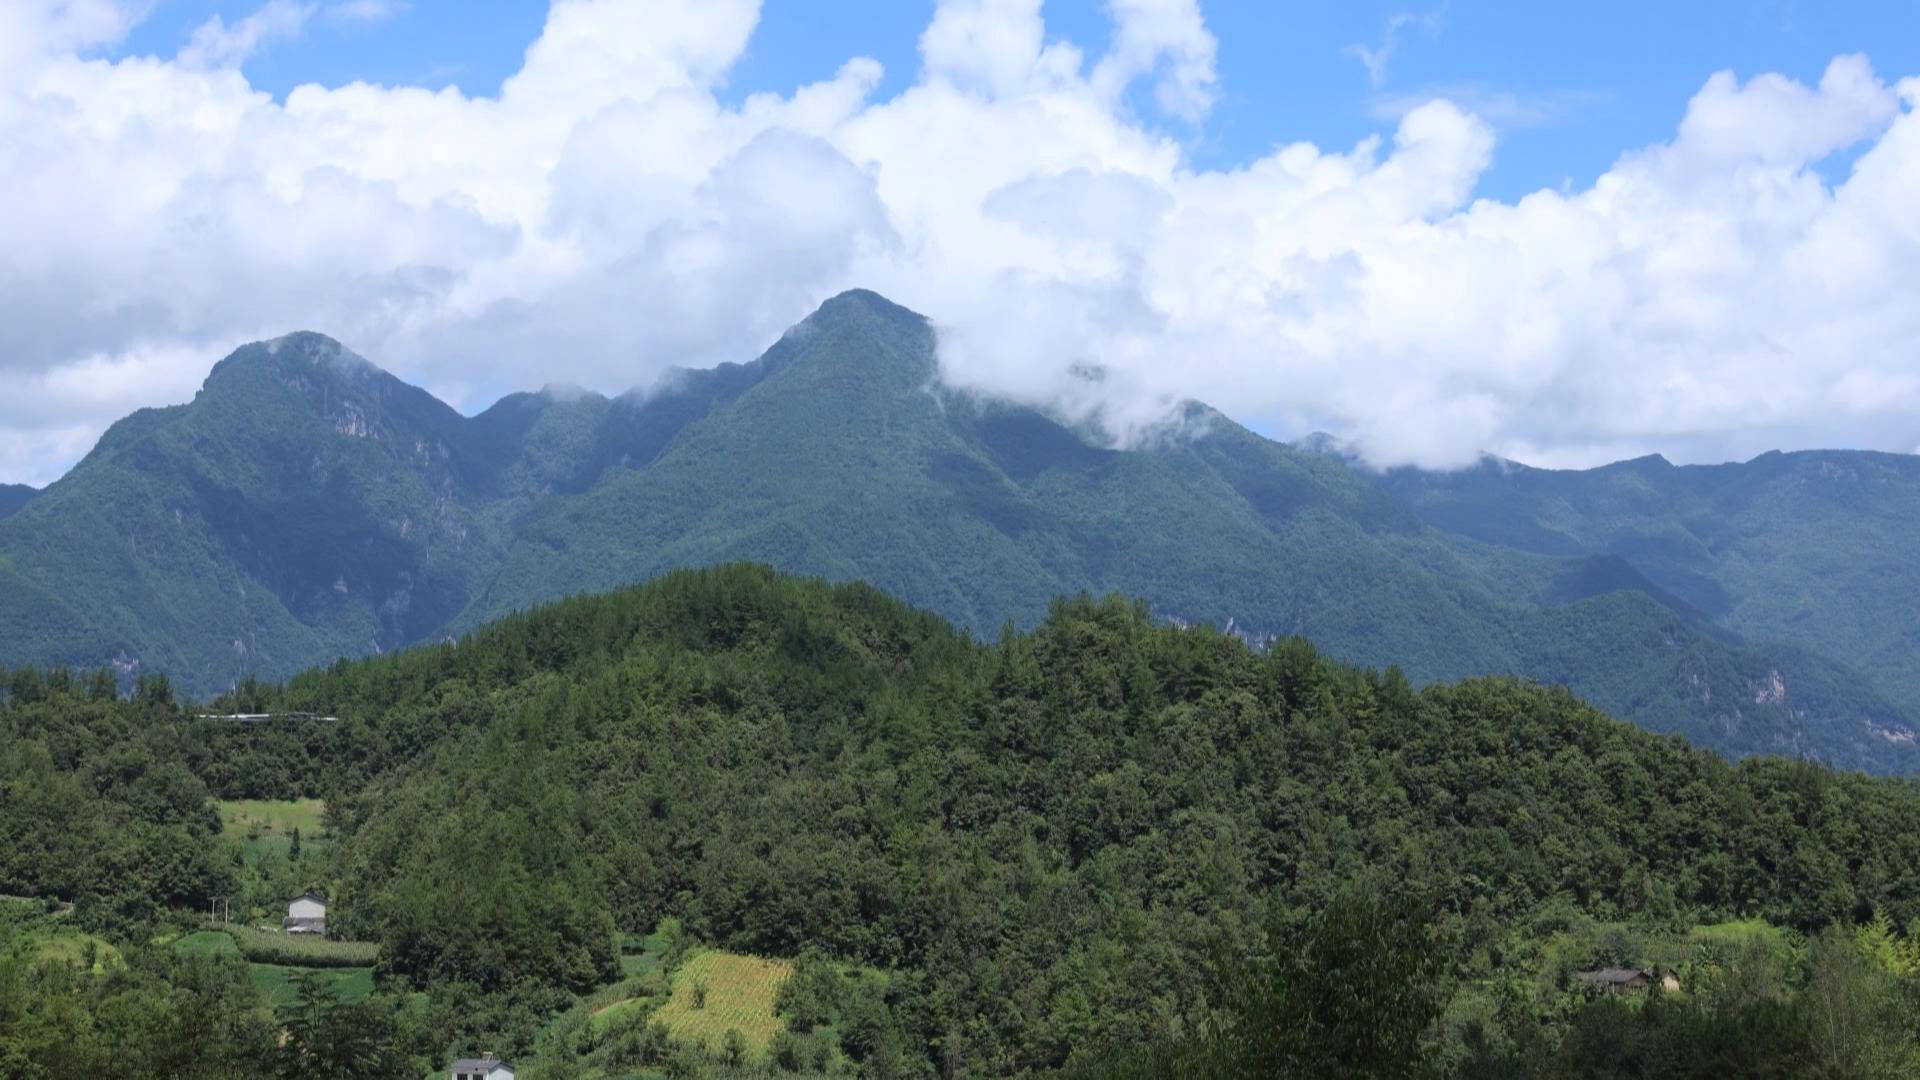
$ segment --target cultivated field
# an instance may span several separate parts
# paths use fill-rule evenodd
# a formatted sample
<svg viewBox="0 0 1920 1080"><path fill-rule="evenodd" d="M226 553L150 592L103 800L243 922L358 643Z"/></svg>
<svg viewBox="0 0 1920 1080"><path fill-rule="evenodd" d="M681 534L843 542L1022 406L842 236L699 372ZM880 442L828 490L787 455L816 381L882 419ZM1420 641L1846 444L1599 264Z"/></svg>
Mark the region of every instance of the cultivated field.
<svg viewBox="0 0 1920 1080"><path fill-rule="evenodd" d="M371 967L378 955L377 943L330 940L311 935L290 935L238 925L226 925L218 928L188 934L173 942L173 949L189 952L239 953L251 962L299 967L326 968Z"/></svg>
<svg viewBox="0 0 1920 1080"><path fill-rule="evenodd" d="M292 978L306 968L281 964L249 963L252 979L276 1009L291 1004L295 997ZM371 966L329 967L321 970L321 979L340 1001L358 1001L370 995L374 988ZM174 941L171 947L177 951L191 953L235 954L241 951L228 931L208 930L188 934Z"/></svg>
<svg viewBox="0 0 1920 1080"><path fill-rule="evenodd" d="M350 967L371 965L377 957L378 948L376 943L332 940L313 935L287 934L235 925L222 928L222 932L231 936L241 952L249 961L308 967Z"/></svg>
<svg viewBox="0 0 1920 1080"><path fill-rule="evenodd" d="M749 1058L764 1058L769 1042L786 1024L773 1012L777 989L792 973L791 963L706 950L685 960L674 976L671 997L654 1015L655 1021L665 1026L672 1039L720 1050L727 1030L738 1029L747 1044ZM695 986L703 983L706 988L705 1007L695 1008Z"/></svg>

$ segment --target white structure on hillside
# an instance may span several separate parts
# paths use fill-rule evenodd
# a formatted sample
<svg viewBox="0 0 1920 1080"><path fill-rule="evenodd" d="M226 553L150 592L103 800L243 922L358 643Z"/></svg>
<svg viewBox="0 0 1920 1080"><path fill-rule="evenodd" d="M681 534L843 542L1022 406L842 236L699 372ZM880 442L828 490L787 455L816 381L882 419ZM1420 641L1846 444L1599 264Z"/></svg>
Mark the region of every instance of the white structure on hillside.
<svg viewBox="0 0 1920 1080"><path fill-rule="evenodd" d="M464 1058L453 1061L449 1069L449 1080L514 1080L515 1072L510 1064L483 1053L479 1058Z"/></svg>
<svg viewBox="0 0 1920 1080"><path fill-rule="evenodd" d="M310 890L289 903L287 916L283 921L283 930L288 933L311 933L325 935L326 902L323 896Z"/></svg>

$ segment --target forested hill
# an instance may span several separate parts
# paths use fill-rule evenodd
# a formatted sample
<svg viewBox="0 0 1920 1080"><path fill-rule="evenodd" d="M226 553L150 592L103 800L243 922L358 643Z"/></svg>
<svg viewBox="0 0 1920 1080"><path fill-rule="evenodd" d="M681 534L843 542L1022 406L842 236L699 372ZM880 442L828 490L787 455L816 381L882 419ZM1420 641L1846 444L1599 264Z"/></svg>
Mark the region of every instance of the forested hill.
<svg viewBox="0 0 1920 1080"><path fill-rule="evenodd" d="M1334 457L1269 441L1196 404L1142 449L1119 451L1041 411L944 389L928 321L869 292L837 296L752 363L679 374L647 392L611 399L572 390L515 395L466 418L316 333L247 346L218 364L191 404L139 413L114 426L84 462L0 523L0 657L165 675L196 694L452 635L556 596L615 588L678 568L746 559L838 580L865 580L981 634L1038 622L1048 597L1086 590L1144 597L1161 619L1229 626L1255 640L1298 634L1347 662L1400 666L1414 683L1511 673L1567 686L1611 713L1734 755L1772 752L1887 773L1916 770L1914 695L1888 693L1880 671L1912 659L1853 646L1901 641L1919 617L1892 601L1858 606L1815 589L1822 563L1786 551L1729 575L1716 563L1641 563L1642 545L1608 534L1552 546L1460 524L1496 511L1439 512L1465 497L1382 479ZM1774 618L1742 620L1702 580L1728 591L1778 591ZM1829 500L1776 529L1848 531L1850 507ZM1920 539L1889 526L1869 532L1889 560ZM1764 505L1739 520L1742 536L1777 528ZM1825 633L1851 612L1864 616L1872 635Z"/></svg>
<svg viewBox="0 0 1920 1080"><path fill-rule="evenodd" d="M7 517L24 505L37 493L36 489L25 485L9 484L0 484L0 518Z"/></svg>
<svg viewBox="0 0 1920 1080"><path fill-rule="evenodd" d="M542 1035L551 1012L618 978L616 942L675 917L697 939L761 956L817 955L892 971L884 995L864 998L862 1050L890 1064L866 1075L1002 1075L1136 1055L1234 1024L1230 956L1309 960L1286 942L1342 918L1415 920L1406 1017L1421 1060L1443 1075L1626 1076L1587 1067L1600 1035L1712 1058L1689 1075L1805 1074L1828 1038L1776 960L1687 944L1686 927L1754 917L1811 937L1843 922L1909 926L1920 912L1920 786L1777 759L1728 760L1605 717L1563 691L1500 678L1415 689L1398 673L1344 668L1292 638L1261 652L1209 628L1178 629L1119 599L1058 601L1035 630L981 643L864 585L835 586L740 566L671 574L646 586L508 617L465 640L305 673L283 688L249 685L218 708L311 711L344 717L342 724L242 730L169 718L153 685L135 702L89 701L81 680L22 672L11 679L0 787L0 891L79 896L89 912L153 904L140 882L179 882L178 904L203 907L221 867L186 859L205 824L132 780L96 794L80 777L182 776L164 789L190 799L198 782L227 797L325 794L337 837L317 874L336 934L380 942L380 978L448 1003L439 1037L557 1063L602 1046L591 1033ZM1682 1012L1617 1015L1569 990L1570 965L1712 957ZM1844 1037L1911 1042L1860 997ZM1337 969L1259 983L1346 992ZM84 856L93 835L126 835L110 866ZM114 823L151 821L149 832L113 833ZM1864 973L1860 995L1896 976ZM1419 900L1381 913L1381 895Z"/></svg>

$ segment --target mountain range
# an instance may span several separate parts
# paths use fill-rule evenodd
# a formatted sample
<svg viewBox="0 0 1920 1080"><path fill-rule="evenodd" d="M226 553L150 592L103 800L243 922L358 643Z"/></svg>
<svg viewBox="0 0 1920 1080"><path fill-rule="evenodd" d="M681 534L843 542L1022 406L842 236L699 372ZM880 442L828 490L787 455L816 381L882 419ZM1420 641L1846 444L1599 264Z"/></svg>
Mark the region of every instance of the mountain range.
<svg viewBox="0 0 1920 1080"><path fill-rule="evenodd" d="M1044 411L954 391L941 383L928 321L868 291L835 297L751 363L677 372L653 389L612 398L562 387L511 396L470 418L315 333L244 346L217 364L190 404L141 411L115 424L77 466L43 491L0 490L0 660L163 672L193 694L464 633L503 614L573 593L606 590L681 567L745 560L838 580L864 580L984 636L1040 621L1051 597L1087 590L1143 597L1161 619L1222 625L1257 643L1297 633L1343 661L1400 668L1415 683L1504 672L1567 685L1608 712L1732 755L1781 752L1884 773L1920 771L1916 614L1909 604L1920 545L1920 458L1846 452L1772 454L1742 465L1677 468L1655 457L1571 473L1490 460L1465 472L1369 471L1318 441L1292 446L1261 437L1206 406L1191 403L1156 437L1125 450Z"/></svg>

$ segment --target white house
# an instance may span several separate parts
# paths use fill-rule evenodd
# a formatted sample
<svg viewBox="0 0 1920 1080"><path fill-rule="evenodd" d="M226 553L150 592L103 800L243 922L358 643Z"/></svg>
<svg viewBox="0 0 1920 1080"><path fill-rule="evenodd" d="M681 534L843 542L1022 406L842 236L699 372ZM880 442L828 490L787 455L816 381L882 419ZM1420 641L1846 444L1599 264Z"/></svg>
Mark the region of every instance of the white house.
<svg viewBox="0 0 1920 1080"><path fill-rule="evenodd" d="M487 1054L477 1058L464 1058L453 1061L449 1069L449 1080L514 1080L515 1072L511 1065Z"/></svg>
<svg viewBox="0 0 1920 1080"><path fill-rule="evenodd" d="M288 933L325 934L326 900L319 894L311 890L289 902L287 917L283 921L283 929Z"/></svg>

